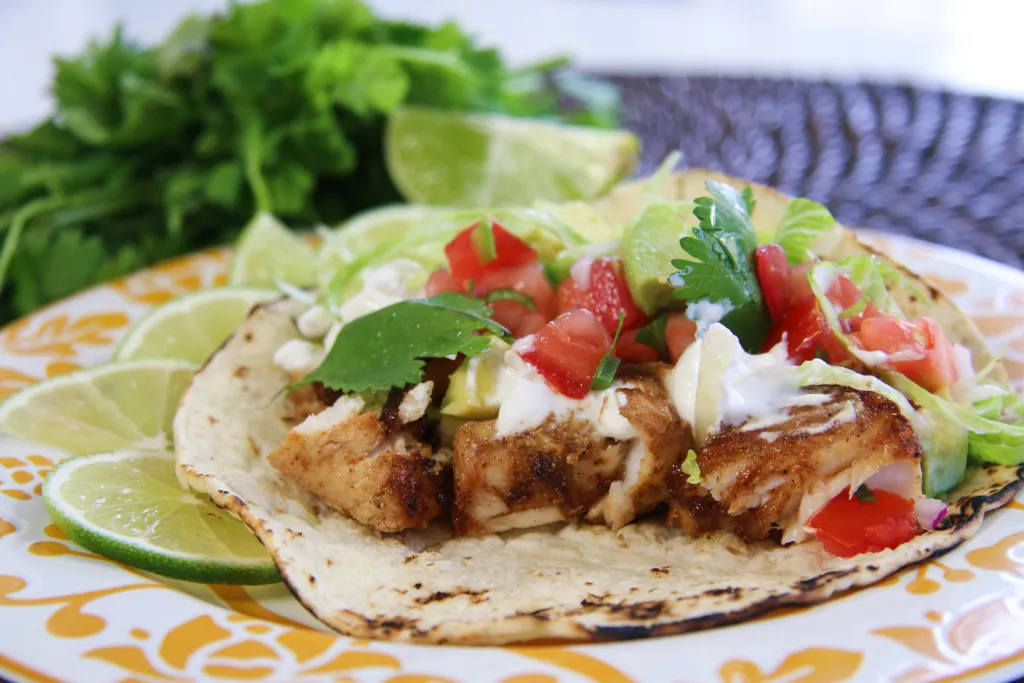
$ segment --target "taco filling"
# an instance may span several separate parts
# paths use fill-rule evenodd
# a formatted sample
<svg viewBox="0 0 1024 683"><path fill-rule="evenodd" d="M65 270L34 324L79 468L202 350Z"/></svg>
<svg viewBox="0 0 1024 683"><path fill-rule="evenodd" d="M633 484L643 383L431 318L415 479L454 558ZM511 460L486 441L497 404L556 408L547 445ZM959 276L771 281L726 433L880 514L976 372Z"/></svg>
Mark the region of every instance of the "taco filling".
<svg viewBox="0 0 1024 683"><path fill-rule="evenodd" d="M245 520L269 549L291 590L324 622L350 635L428 642L502 643L547 637L589 640L675 633L740 620L779 605L812 602L855 586L863 586L962 541L976 530L985 511L1006 503L1021 486L1024 442L1018 399L999 360L966 316L925 281L863 244L817 204L702 172L660 173L593 203L429 215L393 242L343 265L313 293L288 289L286 298L257 310L196 377L175 419L179 475Z"/></svg>
<svg viewBox="0 0 1024 683"><path fill-rule="evenodd" d="M818 538L827 552L844 557L897 547L940 523L945 506L941 498L964 477L969 446L966 429L914 400L915 391L949 403L955 388L979 383L968 348L951 342L935 319L907 316L886 287L904 276L868 255L826 262L809 245L832 226L825 220L799 234L784 228L776 241L758 245L750 197L723 183L708 182L706 195L688 204L696 227L686 229L678 214L666 213L680 239L659 255L670 272L661 282L647 276L645 263L623 257L622 243L564 253L547 263L530 243L491 219L462 227L443 247L444 261L429 273L417 262L402 257L364 270L361 289L332 308L320 303L297 316L297 327L306 339L289 340L275 353L275 362L301 385L289 398L296 424L269 456L270 465L331 508L379 532L399 532L449 519L457 536L475 536L561 523L601 524L616 530L651 512L664 512L665 524L692 536L727 530L748 541L771 539L785 545ZM893 387L901 383L916 388L906 397ZM633 229L659 208L648 208Z"/></svg>

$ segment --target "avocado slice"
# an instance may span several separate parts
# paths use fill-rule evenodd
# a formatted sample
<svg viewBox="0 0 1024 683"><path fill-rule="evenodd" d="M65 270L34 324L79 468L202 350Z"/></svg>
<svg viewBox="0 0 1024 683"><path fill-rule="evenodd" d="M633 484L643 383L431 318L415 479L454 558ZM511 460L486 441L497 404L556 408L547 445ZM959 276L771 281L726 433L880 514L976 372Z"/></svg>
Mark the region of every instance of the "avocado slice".
<svg viewBox="0 0 1024 683"><path fill-rule="evenodd" d="M496 338L492 338L491 347L488 351L463 363L451 377L448 389L442 402L441 410L442 416L481 420L497 418L499 406L497 394L499 375L505 368L504 355L508 348L508 344Z"/></svg>

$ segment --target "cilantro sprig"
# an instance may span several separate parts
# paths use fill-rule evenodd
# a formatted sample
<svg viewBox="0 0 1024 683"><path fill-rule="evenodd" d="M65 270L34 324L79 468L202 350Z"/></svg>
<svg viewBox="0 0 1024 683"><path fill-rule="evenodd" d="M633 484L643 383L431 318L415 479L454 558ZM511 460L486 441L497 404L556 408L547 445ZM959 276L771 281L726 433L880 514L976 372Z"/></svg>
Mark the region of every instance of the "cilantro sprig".
<svg viewBox="0 0 1024 683"><path fill-rule="evenodd" d="M488 304L500 301L512 301L521 304L531 311L536 311L536 305L533 297L511 288L501 288L492 290L483 296L483 301Z"/></svg>
<svg viewBox="0 0 1024 683"><path fill-rule="evenodd" d="M635 337L636 342L647 346L656 350L662 358L668 355L667 343L665 335L668 319L668 315L664 314L657 317L638 331Z"/></svg>
<svg viewBox="0 0 1024 683"><path fill-rule="evenodd" d="M229 3L216 15L186 17L159 45L140 45L115 28L111 37L91 44L82 54L54 61L54 114L29 131L0 140L0 324L85 287L178 254L232 241L256 211L267 210L291 226L336 225L353 213L401 199L387 173L382 142L388 116L403 105L502 113L526 117L556 117L579 124L615 127L619 101L612 85L559 73L566 61L553 60L512 70L496 50L482 46L452 21L434 26L384 19L359 0L265 0Z"/></svg>
<svg viewBox="0 0 1024 683"><path fill-rule="evenodd" d="M720 321L735 334L748 351L758 351L770 324L753 261L753 253L757 246L757 238L749 216L755 205L749 188L741 194L726 183L707 181L706 186L710 196L695 199L694 215L700 222L691 235L680 240L680 245L690 259L673 259L672 264L678 271L669 276L669 283L678 287L673 296L692 302L702 300L719 301L728 300L734 308Z"/></svg>
<svg viewBox="0 0 1024 683"><path fill-rule="evenodd" d="M602 358L596 371L589 390L603 390L609 388L614 380L617 371L622 361L617 356L613 355L613 351L617 343L622 330L625 318L625 314L620 312L617 328L612 341L612 345Z"/></svg>
<svg viewBox="0 0 1024 683"><path fill-rule="evenodd" d="M460 354L470 358L489 349L489 334L510 338L508 330L491 319L492 312L483 302L452 291L431 297L402 301L356 319L344 326L322 364L304 379L303 383L318 381L330 389L346 392L378 392L421 382L426 359L450 357Z"/></svg>

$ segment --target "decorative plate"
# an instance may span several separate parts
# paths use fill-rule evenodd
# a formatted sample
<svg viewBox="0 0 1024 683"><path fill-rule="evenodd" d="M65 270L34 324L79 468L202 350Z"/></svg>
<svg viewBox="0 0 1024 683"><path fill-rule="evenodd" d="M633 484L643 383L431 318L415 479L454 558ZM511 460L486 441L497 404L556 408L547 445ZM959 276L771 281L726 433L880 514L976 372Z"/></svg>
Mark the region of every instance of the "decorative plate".
<svg viewBox="0 0 1024 683"><path fill-rule="evenodd" d="M911 567L875 587L850 594L816 607L784 610L746 624L675 637L587 646L541 644L498 648L421 647L354 640L327 632L279 585L260 587L188 584L154 578L73 546L50 521L39 494L43 475L63 454L0 437L0 674L16 681L315 681L560 683L654 681L745 683L768 681L811 683L885 680L904 683L945 680L1004 681L1024 672L1024 505L1019 500L992 515L975 538L944 557ZM229 254L226 250L211 250L166 263L60 302L0 329L0 398L38 380L107 360L124 329L150 307L187 292L224 283ZM1005 349L1007 367L1018 388L1024 390L1024 273L969 254L904 238L874 235L869 239L941 286L970 313L998 351Z"/></svg>

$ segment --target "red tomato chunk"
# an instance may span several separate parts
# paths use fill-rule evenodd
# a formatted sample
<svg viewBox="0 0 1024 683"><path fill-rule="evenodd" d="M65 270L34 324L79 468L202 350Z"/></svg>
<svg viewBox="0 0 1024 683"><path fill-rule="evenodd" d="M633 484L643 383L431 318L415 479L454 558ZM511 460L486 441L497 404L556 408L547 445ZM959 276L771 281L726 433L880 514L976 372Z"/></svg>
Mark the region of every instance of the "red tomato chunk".
<svg viewBox="0 0 1024 683"><path fill-rule="evenodd" d="M848 487L828 503L809 520L808 525L829 553L842 557L850 557L860 554L898 547L922 533L914 517L914 501L886 491L874 490L871 495L876 499L862 501L856 495L851 498Z"/></svg>
<svg viewBox="0 0 1024 683"><path fill-rule="evenodd" d="M557 296L559 312L565 312L577 309L585 309L594 314L610 334L614 334L618 326L620 316L624 316L623 329L633 329L645 324L649 319L635 303L628 288L622 269L622 263L617 259L605 257L594 260L590 266L587 287L583 289L574 277L568 277L559 284Z"/></svg>
<svg viewBox="0 0 1024 683"><path fill-rule="evenodd" d="M532 348L522 354L523 359L535 368L552 388L565 396L578 399L585 397L602 359L612 346L612 338L593 314L584 309L578 309L561 315L546 325L534 336Z"/></svg>

